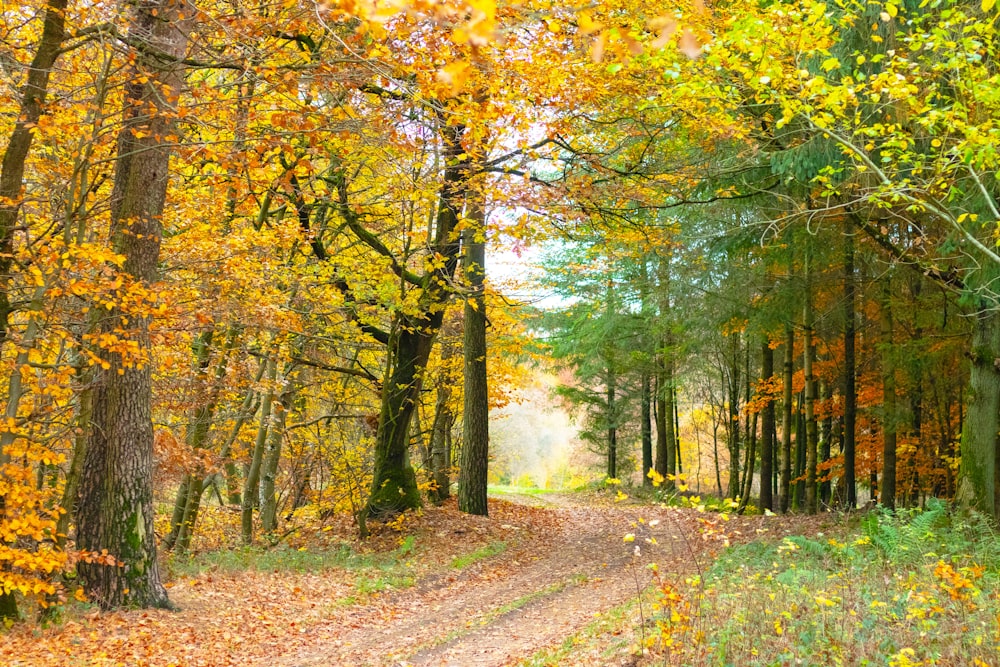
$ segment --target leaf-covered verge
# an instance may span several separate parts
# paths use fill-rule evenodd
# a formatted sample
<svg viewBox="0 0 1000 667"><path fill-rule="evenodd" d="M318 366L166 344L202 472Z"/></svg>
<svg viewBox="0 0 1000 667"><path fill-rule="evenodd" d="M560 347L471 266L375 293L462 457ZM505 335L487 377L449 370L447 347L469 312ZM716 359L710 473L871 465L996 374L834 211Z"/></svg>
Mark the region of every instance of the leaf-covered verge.
<svg viewBox="0 0 1000 667"><path fill-rule="evenodd" d="M356 538L354 527L342 517L305 523L274 546L232 548L239 539L239 516L222 508L210 513L212 547L185 555L169 555L164 560L171 597L179 611L126 611L103 614L87 603L72 600L64 607L62 617L44 627L21 623L6 630L0 645L0 664L12 667L103 666L232 665L260 664L315 644L319 632L349 633L356 626L361 608L371 618L390 618L397 613L388 601L399 590L417 600L424 589L463 575L528 536L545 529L547 518L536 509L503 502L491 503L491 519L460 514L452 501L441 507L430 507L387 524L372 524L373 536L363 543Z"/></svg>
<svg viewBox="0 0 1000 667"><path fill-rule="evenodd" d="M744 529L743 534L756 536L726 549L699 575L677 576L651 565L652 581L642 594L596 619L590 626L561 644L520 663L524 667L594 664L669 665L885 665L891 667L926 665L997 665L1000 652L1000 552L993 529L977 515L952 514L944 503L931 500L923 510L890 512L880 510L838 521L802 523L800 535L782 536Z"/></svg>

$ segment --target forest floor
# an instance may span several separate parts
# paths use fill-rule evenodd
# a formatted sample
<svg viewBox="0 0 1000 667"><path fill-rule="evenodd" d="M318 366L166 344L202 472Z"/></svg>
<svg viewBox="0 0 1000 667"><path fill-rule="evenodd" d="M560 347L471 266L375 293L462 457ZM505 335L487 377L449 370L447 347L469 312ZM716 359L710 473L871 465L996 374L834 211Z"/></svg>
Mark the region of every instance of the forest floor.
<svg viewBox="0 0 1000 667"><path fill-rule="evenodd" d="M363 544L352 540L347 521L293 534L274 548L205 550L187 557L167 557L164 576L177 611L141 610L103 614L81 602L68 604L61 621L44 628L29 623L17 625L0 638L0 664L15 667L53 667L66 665L160 667L188 665L294 667L337 665L514 665L581 632L606 612L637 598L653 578L647 564L655 561L661 574L679 579L703 571L723 544L771 533L803 532L802 518L753 517L721 522L719 515L626 501L617 503L607 494L507 494L490 500L489 518L459 514L453 501L376 529L375 536ZM591 650L582 646L565 665L634 664L639 640L626 624L609 625Z"/></svg>

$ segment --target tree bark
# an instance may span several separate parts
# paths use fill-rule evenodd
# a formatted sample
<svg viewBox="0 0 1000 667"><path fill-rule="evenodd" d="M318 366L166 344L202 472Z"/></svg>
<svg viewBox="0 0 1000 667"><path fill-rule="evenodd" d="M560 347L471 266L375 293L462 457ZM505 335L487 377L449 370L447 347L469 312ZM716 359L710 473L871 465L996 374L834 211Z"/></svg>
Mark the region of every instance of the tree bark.
<svg viewBox="0 0 1000 667"><path fill-rule="evenodd" d="M259 505L259 489L261 470L267 439L267 434L272 417L272 408L274 396L273 389L277 376L276 361L273 356L277 354L277 349L272 349L265 362L266 373L268 381L268 386L261 400L259 424L248 468L245 475L241 508L241 531L243 544L248 545L253 543L253 509Z"/></svg>
<svg viewBox="0 0 1000 667"><path fill-rule="evenodd" d="M813 374L813 358L814 354L813 337L813 312L811 282L810 254L807 249L805 264L805 301L803 309L803 366L805 378L804 403L805 433L806 437L805 450L805 508L807 513L814 514L818 512L817 474L818 442L817 422L815 416L816 388L817 381Z"/></svg>
<svg viewBox="0 0 1000 667"><path fill-rule="evenodd" d="M278 401L274 406L274 411L263 462L261 467L260 492L260 509L261 529L266 534L274 533L277 528L277 500L276 483L285 431L288 413L291 409L294 390L290 387L286 386L282 392Z"/></svg>
<svg viewBox="0 0 1000 667"><path fill-rule="evenodd" d="M674 458L675 453L673 419L673 372L672 343L669 331L670 301L670 257L660 255L657 262L657 281L659 316L661 326L667 329L660 341L660 348L656 355L656 394L655 401L656 445L654 466L657 473L664 478L664 488L668 491L674 490L675 482L670 476L674 474L675 469Z"/></svg>
<svg viewBox="0 0 1000 667"><path fill-rule="evenodd" d="M13 242L17 219L22 203L22 189L27 157L34 137L34 130L44 111L44 102L47 95L50 74L60 53L60 48L65 37L65 16L68 4L67 0L49 0L46 9L40 41L32 61L27 70L27 78L21 94L21 100L16 122L0 164L0 345L6 341L9 317L12 310L9 293L9 281L14 259Z"/></svg>
<svg viewBox="0 0 1000 667"><path fill-rule="evenodd" d="M894 333L893 317L891 309L891 288L890 281L887 276L882 282L880 317L882 345L883 413L882 420L883 442L883 461L881 485L881 505L894 510L896 502L896 460L898 419L893 341Z"/></svg>
<svg viewBox="0 0 1000 667"><path fill-rule="evenodd" d="M774 452L774 445L773 441L775 414L773 400L768 399L762 411L762 424L760 450L761 460L760 485L760 504L762 510L773 510L772 483ZM761 380L765 383L769 383L773 377L774 371L774 351L766 339L762 345Z"/></svg>
<svg viewBox="0 0 1000 667"><path fill-rule="evenodd" d="M828 409L826 415L821 423L819 442L819 464L825 464L830 458L834 431L833 426L833 418ZM831 502L831 494L832 486L828 469L827 479L819 484L820 503L829 506ZM833 391L829 383L824 380L819 384L819 396L828 407L832 401Z"/></svg>
<svg viewBox="0 0 1000 667"><path fill-rule="evenodd" d="M644 371L641 375L640 380L641 386L640 391L641 413L641 446L643 486L649 486L653 483L648 473L653 466L652 417L651 403L652 397L650 387L651 379L649 373Z"/></svg>
<svg viewBox="0 0 1000 667"><path fill-rule="evenodd" d="M434 270L423 276L417 314L399 314L388 342L388 355L375 448L373 479L369 499L358 515L361 536L367 536L366 520L369 515L388 514L419 507L421 503L415 474L408 457L409 431L416 404L419 400L423 378L436 336L442 325L445 306L449 298L460 249L455 233L460 211L468 189L470 159L462 144L465 127L447 123L447 119L442 119L443 158L445 166L436 219L432 249L441 260Z"/></svg>
<svg viewBox="0 0 1000 667"><path fill-rule="evenodd" d="M783 513L789 511L791 491L790 487L791 475L791 434L793 426L792 421L792 385L794 366L794 328L788 323L785 332L785 344L783 364L783 411L780 477L779 486L780 508Z"/></svg>
<svg viewBox="0 0 1000 667"><path fill-rule="evenodd" d="M607 467L606 471L608 478L617 478L617 436L616 413L617 409L616 402L616 385L617 377L609 360L607 370L606 393L607 446Z"/></svg>
<svg viewBox="0 0 1000 667"><path fill-rule="evenodd" d="M848 509L853 510L857 505L856 474L856 419L857 403L856 380L856 357L855 350L856 338L854 240L849 223L845 223L844 274L843 290L844 326L843 338L844 348L844 404L843 435L844 473L842 482L846 487L846 504Z"/></svg>
<svg viewBox="0 0 1000 667"><path fill-rule="evenodd" d="M14 258L13 247L14 233L22 201L22 189L27 158L34 136L33 130L42 114L50 76L65 36L65 14L68 0L49 0L43 21L42 34L34 57L29 67L16 122L0 163L0 346L6 341L10 314L12 310L9 292L9 283ZM20 618L13 592L0 592L0 621ZM5 511L5 499L0 495L0 515ZM5 462L6 454L0 450L0 468Z"/></svg>
<svg viewBox="0 0 1000 667"><path fill-rule="evenodd" d="M731 343L731 356L727 359L729 368L723 370L728 396L726 433L729 458L730 471L727 496L732 499L737 499L741 491L740 486L740 453L741 449L740 412L741 375L739 334L734 332L729 335Z"/></svg>
<svg viewBox="0 0 1000 667"><path fill-rule="evenodd" d="M455 417L449 404L451 399L453 378L449 374L442 378L437 389L436 403L431 435L431 453L432 475L436 488L434 495L435 502L441 503L450 497L450 469L452 464L449 443L449 436L455 421ZM447 368L449 359L454 355L454 348L450 345L446 345L441 352L441 365Z"/></svg>
<svg viewBox="0 0 1000 667"><path fill-rule="evenodd" d="M99 331L117 337L131 325L134 329L133 339L138 343L139 358L124 358L118 350L98 349L102 367L97 368L93 397L93 421L84 464L78 516L78 545L81 550L96 553L105 550L118 561L114 564L80 561L78 572L86 594L104 609L123 607L166 607L170 604L157 567L152 500L153 434L151 415L151 374L147 314L122 312L119 305L100 322ZM169 176L169 162L174 142L173 109L183 84L182 60L194 10L181 0L153 0L137 3L129 37L149 47L135 48L131 76L124 89L124 120L119 136L111 203L111 238L116 251L124 255L123 274L146 287L157 281L163 215ZM167 56L153 58L152 51Z"/></svg>
<svg viewBox="0 0 1000 667"><path fill-rule="evenodd" d="M972 359L969 384L971 396L962 429L961 450L961 462L956 499L961 504L975 508L996 522L1000 521L1000 417L1000 314L994 303L981 308L976 317L971 353Z"/></svg>
<svg viewBox="0 0 1000 667"><path fill-rule="evenodd" d="M488 514L487 497L489 442L489 409L487 363L485 280L485 213L478 193L470 197L467 219L469 225L463 232L465 251L463 271L471 293L466 298L464 309L464 382L463 441L459 470L458 501L459 511L484 516Z"/></svg>

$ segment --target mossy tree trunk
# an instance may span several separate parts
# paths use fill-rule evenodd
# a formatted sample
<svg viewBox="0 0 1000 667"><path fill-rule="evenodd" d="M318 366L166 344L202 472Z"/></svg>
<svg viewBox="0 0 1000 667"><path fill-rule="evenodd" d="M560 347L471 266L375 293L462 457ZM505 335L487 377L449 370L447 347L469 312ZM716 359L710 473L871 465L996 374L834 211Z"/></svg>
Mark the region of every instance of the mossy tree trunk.
<svg viewBox="0 0 1000 667"><path fill-rule="evenodd" d="M453 282L459 259L460 247L456 234L461 209L468 193L471 161L463 143L465 126L453 124L442 114L439 131L442 142L443 173L431 249L437 259L432 270L423 275L417 288L420 292L416 313L398 313L387 341L387 361L375 447L373 477L369 498L359 514L359 529L363 537L367 534L365 521L368 516L398 512L419 507L421 502L415 474L408 458L409 431L435 338L442 325L446 305L451 296Z"/></svg>
<svg viewBox="0 0 1000 667"><path fill-rule="evenodd" d="M98 323L99 332L137 341L139 358L125 358L119 350L97 349L102 364L96 371L93 393L93 421L84 463L78 514L78 548L96 554L106 550L116 562L80 562L77 569L86 594L104 609L123 607L165 607L170 605L157 568L152 495L153 443L149 325L147 314L124 312L117 306ZM124 116L119 138L111 205L111 237L115 250L125 257L122 270L128 279L144 287L158 280L158 266L170 157L175 141L172 113L183 82L182 60L195 9L177 0L154 0L136 4L129 34L135 58L124 91Z"/></svg>
<svg viewBox="0 0 1000 667"><path fill-rule="evenodd" d="M960 503L972 507L1000 523L1000 418L1000 311L994 303L987 308L981 308L976 318L972 344L969 387L971 395L963 427L961 443L961 464L956 498Z"/></svg>

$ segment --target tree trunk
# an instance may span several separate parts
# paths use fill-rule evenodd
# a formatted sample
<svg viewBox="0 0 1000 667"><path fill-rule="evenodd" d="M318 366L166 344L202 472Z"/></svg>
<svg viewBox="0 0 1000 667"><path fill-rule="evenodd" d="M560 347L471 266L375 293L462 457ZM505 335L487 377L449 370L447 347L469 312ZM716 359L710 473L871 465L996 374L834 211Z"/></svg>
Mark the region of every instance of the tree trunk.
<svg viewBox="0 0 1000 667"><path fill-rule="evenodd" d="M739 499L738 512L742 513L745 509L748 503L752 488L753 477L755 465L756 453L756 432L758 420L758 414L755 413L749 421L751 422L750 433L747 444L742 488Z"/></svg>
<svg viewBox="0 0 1000 667"><path fill-rule="evenodd" d="M807 450L806 422L804 412L804 391L797 394L796 401L795 419L796 423L795 438L795 466L793 470L794 479L799 480L794 483L792 507L797 510L802 510L805 503L805 478L806 470Z"/></svg>
<svg viewBox="0 0 1000 667"><path fill-rule="evenodd" d="M267 440L267 433L272 418L273 388L277 376L276 363L274 357L278 351L273 348L265 361L266 374L268 380L267 389L261 400L259 424L249 464L244 480L243 493L241 509L241 531L243 544L248 545L253 543L253 509L259 505L259 488L262 463Z"/></svg>
<svg viewBox="0 0 1000 667"><path fill-rule="evenodd" d="M824 465L830 460L833 435L833 419L828 407L826 415L821 423L819 444L820 448L819 455L819 463ZM820 483L819 489L820 497L820 502L829 507L831 500L831 491L832 485L829 471L827 468L827 479ZM832 403L833 389L824 379L820 384L819 396L828 406Z"/></svg>
<svg viewBox="0 0 1000 667"><path fill-rule="evenodd" d="M735 333L729 335L731 343L731 355L729 359L728 377L726 381L728 393L727 444L729 453L730 473L727 494L729 498L736 499L740 493L740 465L739 458L741 449L740 412L740 373L739 334Z"/></svg>
<svg viewBox="0 0 1000 667"><path fill-rule="evenodd" d="M791 491L790 487L791 473L791 435L793 426L792 421L792 386L794 366L794 328L789 324L785 331L785 344L783 364L783 411L780 477L779 484L780 509L783 513L789 511Z"/></svg>
<svg viewBox="0 0 1000 667"><path fill-rule="evenodd" d="M451 464L448 437L455 421L455 417L449 405L452 393L452 379L450 375L442 378L437 389L436 403L431 435L431 451L432 477L435 483L434 499L439 503L450 497L450 472ZM448 367L448 361L455 351L451 345L443 347L441 354L441 362L443 367Z"/></svg>
<svg viewBox="0 0 1000 667"><path fill-rule="evenodd" d="M65 37L65 16L68 4L67 0L48 0L41 35L33 60L27 69L27 78L21 94L21 101L15 124L0 164L0 344L6 341L9 317L12 310L9 295L9 281L14 259L13 243L18 214L22 204L22 191L26 160L34 137L37 124L43 113L51 71L60 53L60 48Z"/></svg>
<svg viewBox="0 0 1000 667"><path fill-rule="evenodd" d="M119 351L97 349L102 364L96 371L93 398L93 422L84 465L78 516L78 545L81 550L98 553L105 550L117 560L116 564L79 562L78 572L86 594L105 609L127 606L169 607L167 593L160 580L157 562L152 503L153 435L151 416L151 366L147 314L123 312L118 305L99 323L100 332L117 336L132 325L140 358L124 358ZM189 5L172 0L139 3L129 34L130 38L147 46L135 48L131 76L124 89L125 107L111 200L111 237L115 250L124 256L123 272L131 279L148 286L157 280L163 213L169 176L169 162L175 138L171 115L183 82L181 64L194 11Z"/></svg>
<svg viewBox="0 0 1000 667"><path fill-rule="evenodd" d="M606 391L606 398L607 440L607 476L610 478L617 478L617 448L616 403L616 377L609 363Z"/></svg>
<svg viewBox="0 0 1000 667"><path fill-rule="evenodd" d="M883 415L882 419L883 441L883 462L881 486L881 504L891 509L895 509L896 493L896 468L897 428L898 424L893 333L894 326L891 308L891 288L890 281L887 276L882 282L880 317L882 343Z"/></svg>
<svg viewBox="0 0 1000 667"><path fill-rule="evenodd" d="M419 400L422 382L435 338L442 325L444 312L457 266L460 247L454 236L460 211L468 189L470 159L462 143L465 127L443 121L440 132L443 140L444 173L435 225L435 236L432 249L443 259L434 270L425 275L418 304L419 312L413 315L399 313L388 342L388 355L375 448L373 478L369 499L358 515L360 535L367 536L366 520L369 515L388 514L419 507L421 502L415 474L408 457L409 431L416 404Z"/></svg>
<svg viewBox="0 0 1000 667"><path fill-rule="evenodd" d="M680 436L679 413L679 402L677 386L672 377L672 396L673 418L673 428L675 447L675 457L677 473L678 477L683 474L683 466Z"/></svg>
<svg viewBox="0 0 1000 667"><path fill-rule="evenodd" d="M1000 369L997 364L1000 359L1000 312L993 303L977 312L972 344L969 387L971 396L962 429L961 450L961 463L956 500L964 505L972 507L1000 523L1000 441Z"/></svg>
<svg viewBox="0 0 1000 667"><path fill-rule="evenodd" d="M855 351L856 337L854 243L852 231L849 226L845 231L843 304L844 312L844 399L843 436L844 472L842 482L846 487L846 500L847 508L853 510L857 506L856 473L856 418L857 404L856 381L856 358Z"/></svg>
<svg viewBox="0 0 1000 667"><path fill-rule="evenodd" d="M650 368L651 363L655 356L655 338L641 337L643 352L649 352L648 359L644 358L642 369L640 373L640 428L642 467L642 486L651 486L653 481L649 474L653 466L653 429L652 420L653 416L652 403L653 397L651 389L652 376ZM640 280L639 284L640 296L640 314L644 322L649 323L655 320L655 315L650 297L650 279L648 261L648 257L644 257L640 263Z"/></svg>
<svg viewBox="0 0 1000 667"><path fill-rule="evenodd" d="M810 254L807 249L805 264L805 301L803 309L803 366L805 378L805 395L804 408L806 444L805 453L805 508L808 514L815 514L818 510L817 477L818 437L815 414L816 388L817 381L813 374L813 359L814 355L813 336L813 308L812 304Z"/></svg>
<svg viewBox="0 0 1000 667"><path fill-rule="evenodd" d="M287 386L283 391L278 402L273 406L274 411L263 462L261 468L260 491L260 510L261 528L264 533L269 534L274 533L277 528L277 507L278 501L276 489L276 484L288 413L291 409L294 390Z"/></svg>
<svg viewBox="0 0 1000 667"><path fill-rule="evenodd" d="M660 348L656 355L656 381L655 412L656 430L655 471L664 478L664 489L670 491L674 489L675 481L670 477L675 471L674 457L675 453L672 404L673 400L673 363L670 334L666 332L660 341ZM670 314L670 257L660 255L657 262L657 282L659 317L661 326L668 328L668 322Z"/></svg>
<svg viewBox="0 0 1000 667"><path fill-rule="evenodd" d="M485 281L485 211L476 193L470 199L467 220L468 226L463 233L465 245L464 272L471 294L466 297L464 309L464 382L463 441L459 471L458 507L460 511L483 516L488 514L487 499L489 440L489 411L487 361Z"/></svg>
<svg viewBox="0 0 1000 667"><path fill-rule="evenodd" d="M662 365L662 359L658 359L658 366L657 370L654 413L656 427L655 472L665 479L667 475L667 466L668 450L671 445L668 435L668 422L672 422L667 412L667 401L665 396L667 381L667 375L665 369ZM665 483L665 488L672 488L671 483L669 479Z"/></svg>
<svg viewBox="0 0 1000 667"><path fill-rule="evenodd" d="M35 134L34 130L42 114L50 75L65 37L65 15L68 0L49 0L46 8L41 37L34 57L27 71L27 79L21 94L21 102L14 127L0 163L0 346L6 341L11 307L9 292L9 282L14 259L14 235L18 216L22 203L22 190L26 160ZM14 592L0 592L0 621L18 619L19 615ZM0 495L0 516L5 510L5 499ZM6 455L0 450L0 467L4 465Z"/></svg>
<svg viewBox="0 0 1000 667"><path fill-rule="evenodd" d="M642 484L647 487L653 483L648 473L653 465L652 421L651 396L650 384L651 380L649 373L644 371L640 378L641 425L642 473L643 480Z"/></svg>
<svg viewBox="0 0 1000 667"><path fill-rule="evenodd" d="M773 440L775 416L774 401L769 398L762 411L762 424L760 449L761 461L760 484L760 504L762 510L773 510L772 484L774 453L774 444ZM763 383L768 383L772 380L774 371L774 351L766 339L762 345L761 379Z"/></svg>

